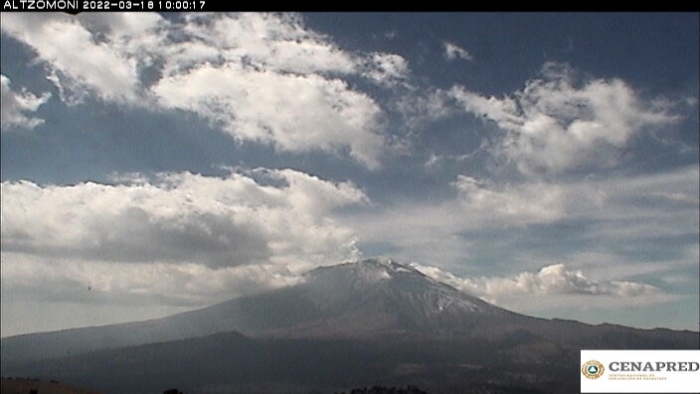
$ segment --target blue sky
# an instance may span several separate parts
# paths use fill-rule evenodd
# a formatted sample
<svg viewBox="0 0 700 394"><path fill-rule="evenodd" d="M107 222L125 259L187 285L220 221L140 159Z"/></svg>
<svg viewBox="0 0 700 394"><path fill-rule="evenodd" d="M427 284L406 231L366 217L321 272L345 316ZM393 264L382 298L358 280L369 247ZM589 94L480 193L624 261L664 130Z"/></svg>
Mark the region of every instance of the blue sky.
<svg viewBox="0 0 700 394"><path fill-rule="evenodd" d="M2 335L152 318L299 282L306 269L372 256L389 256L488 301L526 314L648 327L698 329L699 192L698 153L698 14L425 13L193 14L1 14L2 119L0 176L2 181Z"/></svg>

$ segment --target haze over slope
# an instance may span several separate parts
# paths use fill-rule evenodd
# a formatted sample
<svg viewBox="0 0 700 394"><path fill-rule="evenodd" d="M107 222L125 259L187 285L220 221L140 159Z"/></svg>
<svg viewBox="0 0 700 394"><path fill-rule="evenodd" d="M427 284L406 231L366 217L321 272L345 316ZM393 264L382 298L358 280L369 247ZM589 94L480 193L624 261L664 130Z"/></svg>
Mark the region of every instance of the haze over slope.
<svg viewBox="0 0 700 394"><path fill-rule="evenodd" d="M372 259L364 261L314 269L306 274L303 282L297 285L251 297L236 298L210 307L154 320L106 326L75 329L10 337L2 339L3 361L62 356L93 350L190 338L222 332L235 331L252 336L335 336L356 337L389 330L437 333L464 330L463 321L471 315L498 316L516 316L511 313L427 277L413 268L399 264L387 259Z"/></svg>

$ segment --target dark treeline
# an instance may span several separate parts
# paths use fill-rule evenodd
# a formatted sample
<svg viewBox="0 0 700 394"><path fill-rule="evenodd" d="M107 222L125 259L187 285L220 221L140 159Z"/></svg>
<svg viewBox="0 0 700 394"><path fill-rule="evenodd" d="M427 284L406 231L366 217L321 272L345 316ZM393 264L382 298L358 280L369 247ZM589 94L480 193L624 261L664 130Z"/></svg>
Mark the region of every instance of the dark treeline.
<svg viewBox="0 0 700 394"><path fill-rule="evenodd" d="M374 386L370 388L358 388L352 389L349 393L343 392L337 392L333 394L430 394L413 386L409 385L405 388L390 387L378 386ZM176 389L168 389L161 394L185 394L177 389Z"/></svg>
<svg viewBox="0 0 700 394"><path fill-rule="evenodd" d="M390 387L378 386L374 386L370 388L359 388L353 389L348 393L342 392L334 394L428 394L428 393L416 387L410 385L405 388Z"/></svg>

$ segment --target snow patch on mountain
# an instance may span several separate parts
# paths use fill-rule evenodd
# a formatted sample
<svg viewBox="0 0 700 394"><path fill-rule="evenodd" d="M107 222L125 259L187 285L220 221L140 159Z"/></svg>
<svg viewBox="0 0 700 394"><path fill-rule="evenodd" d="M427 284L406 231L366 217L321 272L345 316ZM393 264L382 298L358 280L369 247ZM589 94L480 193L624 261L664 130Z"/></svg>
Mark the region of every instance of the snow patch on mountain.
<svg viewBox="0 0 700 394"><path fill-rule="evenodd" d="M326 310L342 308L346 311L353 308L365 308L369 305L388 313L400 313L420 325L431 324L428 320L437 316L472 314L500 314L508 312L489 304L480 299L425 275L413 267L398 263L388 258L374 258L361 261L320 268L310 271L303 286L308 290L308 296L317 302Z"/></svg>

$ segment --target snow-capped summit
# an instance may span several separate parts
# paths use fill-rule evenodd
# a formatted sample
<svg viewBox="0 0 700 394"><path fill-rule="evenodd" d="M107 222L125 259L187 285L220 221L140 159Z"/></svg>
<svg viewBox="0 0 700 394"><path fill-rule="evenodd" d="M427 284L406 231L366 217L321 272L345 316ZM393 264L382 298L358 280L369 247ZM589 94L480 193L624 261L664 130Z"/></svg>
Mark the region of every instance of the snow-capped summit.
<svg viewBox="0 0 700 394"><path fill-rule="evenodd" d="M423 275L411 267L402 265L388 258L373 258L365 260L318 268L311 271L306 275L306 280L317 281L334 282L339 280L345 282L357 283L358 281L370 284L388 280L404 274Z"/></svg>
<svg viewBox="0 0 700 394"><path fill-rule="evenodd" d="M468 331L473 319L501 316L505 316L511 313L428 277L411 267L386 258L374 258L361 261L320 268L310 271L306 276L306 281L296 289L305 297L324 318L314 322L314 328L321 326L333 327L329 331L342 331L346 335L350 334L349 330L359 333L375 330L391 330L429 332L451 332ZM349 322L364 321L360 327Z"/></svg>

